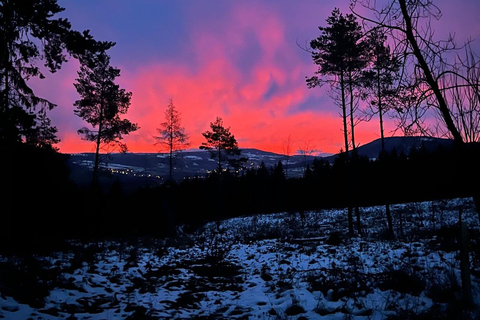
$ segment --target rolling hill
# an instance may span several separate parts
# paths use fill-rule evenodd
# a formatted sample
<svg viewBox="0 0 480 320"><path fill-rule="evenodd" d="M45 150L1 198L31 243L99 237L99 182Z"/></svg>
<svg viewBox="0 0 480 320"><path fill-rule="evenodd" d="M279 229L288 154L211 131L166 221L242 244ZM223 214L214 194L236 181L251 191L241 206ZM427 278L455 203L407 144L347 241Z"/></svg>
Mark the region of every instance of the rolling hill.
<svg viewBox="0 0 480 320"><path fill-rule="evenodd" d="M106 180L118 179L125 183L121 184L135 188L141 185L155 186L163 183L168 176L169 168L168 153L113 153L101 155L102 169L109 174L102 177ZM262 162L270 169L281 161L288 177L297 177L302 176L305 167L313 161L316 156L306 155L294 155L287 157L286 155L254 149L242 149L242 157L247 157L246 168L258 168ZM207 151L197 150L187 150L181 152L175 157L174 166L174 178L178 181L189 178L205 176L217 167L217 163ZM431 152L441 146L448 148L453 145L453 140L439 138L421 137L390 137L385 139L385 149L389 152L395 149L399 153L407 154L413 149L419 149L422 145ZM91 176L89 172L93 166L94 160L94 153L79 153L70 155L69 163L71 170L71 177L78 185L86 185L90 182ZM378 156L381 149L381 140L378 139L357 148L359 155L374 159ZM318 157L330 162L334 161L338 154L322 157Z"/></svg>

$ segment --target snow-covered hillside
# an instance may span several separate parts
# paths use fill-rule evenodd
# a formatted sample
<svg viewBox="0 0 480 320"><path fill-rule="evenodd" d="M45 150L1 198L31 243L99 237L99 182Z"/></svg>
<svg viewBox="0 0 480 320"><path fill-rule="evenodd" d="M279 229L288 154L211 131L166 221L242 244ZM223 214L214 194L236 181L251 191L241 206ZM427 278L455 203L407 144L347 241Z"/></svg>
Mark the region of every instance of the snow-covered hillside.
<svg viewBox="0 0 480 320"><path fill-rule="evenodd" d="M192 233L185 233L186 228L179 227L177 239L141 239L105 240L89 243L71 241L62 249L49 254L0 256L0 318L7 319L248 319L415 319L421 316L425 319L473 319L479 316L480 294L480 263L478 237L480 226L471 199L455 199L444 201L391 205L397 240L388 240L384 233L386 226L383 207L360 207L363 225L363 236L346 237L346 210L327 210L250 216L209 223ZM476 304L470 312L458 309L462 295L457 230L459 211L469 228L471 241L470 257L472 292Z"/></svg>

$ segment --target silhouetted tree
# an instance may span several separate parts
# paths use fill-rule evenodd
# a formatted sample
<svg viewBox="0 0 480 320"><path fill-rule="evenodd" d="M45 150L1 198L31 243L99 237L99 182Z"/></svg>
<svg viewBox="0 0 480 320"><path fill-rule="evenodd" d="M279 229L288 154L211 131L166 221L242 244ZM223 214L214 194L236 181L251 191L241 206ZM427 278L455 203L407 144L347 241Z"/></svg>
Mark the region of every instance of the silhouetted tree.
<svg viewBox="0 0 480 320"><path fill-rule="evenodd" d="M406 58L413 57L411 76L412 86L420 90L422 98L410 109L416 122L422 102L427 109L433 107L440 117L442 123L462 154L465 147L465 139L462 135L461 128L454 118L454 109L446 97L445 90L442 86L443 77L449 74L453 74L457 77L462 77L460 73L446 63L445 55L456 47L452 38L447 41L434 41L434 31L429 23L419 26L420 21L427 16L429 18L433 16L437 18L441 17L441 10L430 1L415 1L397 0L390 3L381 10L368 7L374 11L375 19L364 18L364 20L386 28L394 39L400 52L403 52ZM480 220L480 189L477 183L472 183L473 189L473 197L478 215ZM464 291L464 305L472 305L472 293L466 295ZM462 288L470 288L470 276L463 278ZM477 85L473 90L475 96L480 96L480 89ZM462 269L471 267L462 265Z"/></svg>
<svg viewBox="0 0 480 320"><path fill-rule="evenodd" d="M361 27L353 14L349 14L343 15L338 8L335 8L330 17L327 18L327 27L318 27L322 34L310 42L311 53L314 63L319 66L313 77L307 78L307 85L310 89L328 82L332 88L338 88L340 91L340 96L342 112L344 137L345 143L345 151L347 155L349 150L348 131L348 114L350 119L350 129L352 148L356 148L354 137L354 129L355 125L354 114L356 107L354 88L357 84L360 72L365 67L367 60L367 43L363 40L364 36ZM345 188L348 200L352 198L353 181L352 174L348 174ZM349 203L348 210L349 232L353 236L352 203ZM348 105L349 109L347 113L347 97L349 97ZM325 80L322 76L330 77Z"/></svg>
<svg viewBox="0 0 480 320"><path fill-rule="evenodd" d="M257 170L256 175L260 180L265 180L267 179L269 174L265 164L263 160Z"/></svg>
<svg viewBox="0 0 480 320"><path fill-rule="evenodd" d="M273 166L271 176L274 182L283 182L286 178L286 177L283 166L282 161L278 161L278 163Z"/></svg>
<svg viewBox="0 0 480 320"><path fill-rule="evenodd" d="M441 86L445 91L445 97L449 104L452 118L462 137L464 142L468 143L475 142L480 142L480 96L479 92L480 84L480 61L478 53L474 52L470 42L465 47L463 57L459 53L456 57L456 65L453 66L455 73L449 73L446 77L442 78ZM449 132L444 131L443 126L439 128L441 136L446 135L448 136ZM439 121L443 121L442 116Z"/></svg>
<svg viewBox="0 0 480 320"><path fill-rule="evenodd" d="M385 32L380 28L375 28L368 33L367 38L369 53L369 65L362 73L362 86L365 90L363 99L366 100L372 116L378 115L380 127L381 147L381 151L385 152L384 120L384 116L386 112L395 107L394 102L392 99L398 92L396 89L401 76L400 71L401 65L399 59L391 51L390 46L386 44L387 38Z"/></svg>
<svg viewBox="0 0 480 320"><path fill-rule="evenodd" d="M209 151L212 159L216 159L218 165L217 169L220 174L223 170L222 167L222 163L229 160L229 157L240 155L241 151L238 147L238 143L234 136L230 131L230 127L224 127L223 121L221 117L217 117L215 121L210 123L211 132L208 130L202 133L206 141L201 144L200 149Z"/></svg>
<svg viewBox="0 0 480 320"><path fill-rule="evenodd" d="M391 108L395 107L391 102L396 100L394 96L400 93L394 87L398 82L400 78L400 62L396 56L392 55L390 48L386 43L387 37L381 28L375 28L367 35L367 41L369 49L369 68L363 72L362 80L362 84L367 95L363 98L368 100L368 104L373 115L378 114L380 126L381 148L381 153L385 153L384 123L383 118L385 113ZM393 236L393 229L391 213L389 204L387 203L385 208L389 233ZM383 179L387 176L385 172Z"/></svg>
<svg viewBox="0 0 480 320"><path fill-rule="evenodd" d="M411 125L421 123L421 117L425 115L427 110L431 108L438 114L449 135L455 142L459 149L464 149L466 139L462 136L460 124L454 120L454 111L452 105L447 99L445 90L450 89L442 87L444 77L452 74L462 79L468 79L454 68L458 67L447 63L446 55L456 48L453 38L438 41L434 39L434 31L429 21L432 17L437 19L441 18L441 10L430 1L417 1L395 0L390 1L381 8L376 8L376 3L358 0L352 2L351 10L366 23L381 27L388 32L396 46L394 51L401 53L404 58L403 65L405 69L404 75L408 77L409 85L419 92L417 102L404 106L402 114L412 114ZM480 189L477 184L472 183L473 195L478 215L480 220ZM373 13L373 17L368 17L364 14L360 14L355 7L357 3L368 9ZM480 96L480 87L473 85L472 88L475 96ZM421 21L427 22L422 25Z"/></svg>
<svg viewBox="0 0 480 320"><path fill-rule="evenodd" d="M47 117L46 113L46 109L42 109L37 112L36 118L36 124L25 133L25 142L34 146L44 148L51 148L57 150L53 145L61 141L56 136L57 131L57 127L51 126L51 120Z"/></svg>
<svg viewBox="0 0 480 320"><path fill-rule="evenodd" d="M56 129L46 129L51 126L45 112L57 106L53 103L37 96L29 86L27 80L35 77L41 79L45 78L43 71L35 62L42 61L47 71L54 74L67 60L67 54L72 55L77 58L86 49L93 49L97 44L87 30L82 33L72 30L70 22L64 18L54 18L55 15L60 13L65 9L58 5L56 0L28 0L22 1L6 0L0 2L0 53L0 142L23 142L27 136L31 143L38 144L33 139L38 138L43 140L39 144L51 144L59 142L52 134L56 134ZM44 129L49 134L38 134ZM30 131L36 131L37 134L31 134Z"/></svg>
<svg viewBox="0 0 480 320"><path fill-rule="evenodd" d="M175 153L185 148L189 145L189 137L184 128L181 124L180 112L177 111L172 99L170 99L170 102L165 112L165 122L161 122L160 128L157 128L157 132L161 135L155 137L157 144L161 144L167 148L169 153L169 180L172 181L173 179L172 175L173 173L173 158Z"/></svg>
<svg viewBox="0 0 480 320"><path fill-rule="evenodd" d="M3 188L5 195L2 209L6 234L11 230L9 220L10 214L16 206L12 203L14 189L11 187L17 178L13 176L19 160L17 156L21 155L31 159L42 154L38 147L47 149L47 152L56 150L52 145L60 141L56 136L57 130L51 123L46 113L56 106L53 102L37 96L29 85L28 80L33 78L45 79L45 72L55 73L66 62L68 54L76 58L86 49L94 49L96 42L87 30L82 33L72 30L68 19L55 17L64 10L55 0L26 0L22 1L4 0L0 3L0 144L3 154L0 166L6 169L2 178L2 182L9 187ZM21 189L16 191L27 198L31 195ZM29 148L24 148L24 143L28 143ZM30 183L25 181L24 188ZM43 63L43 70L38 64Z"/></svg>
<svg viewBox="0 0 480 320"><path fill-rule="evenodd" d="M93 183L97 183L97 175L99 163L99 158L100 148L102 144L110 146L119 147L121 152L126 152L127 148L126 144L122 143L123 136L138 129L138 125L131 122L127 119L121 119L120 115L126 114L130 105L131 93L119 88L115 81L120 74L120 69L110 66L110 57L106 54L106 50L111 47L111 44L105 42L105 49L99 52L91 52L84 55L81 60L81 67L76 80L75 87L82 98L74 103L75 108L74 113L98 130L92 130L86 127L79 129L78 132L86 141L94 141L96 146L93 176Z"/></svg>
<svg viewBox="0 0 480 320"><path fill-rule="evenodd" d="M332 12L331 16L326 19L327 27L320 26L321 35L310 42L310 50L312 58L318 69L312 77L306 79L307 85L310 89L328 83L331 87L340 89L340 102L342 110L343 126L345 145L345 151L347 154L349 150L348 131L348 122L347 117L350 116L350 126L352 141L352 147L355 148L354 135L353 129L355 125L353 116L355 107L354 98L354 88L356 85L360 70L366 65L367 59L367 44L363 39L364 36L360 26L353 14L349 14L343 15L337 7ZM347 97L350 97L348 104Z"/></svg>
<svg viewBox="0 0 480 320"><path fill-rule="evenodd" d="M212 207L214 216L216 217L216 221L219 222L219 218L223 215L223 210L225 202L224 198L230 195L228 191L229 181L231 181L228 166L225 170L221 167L223 162L230 162L234 156L238 156L242 153L238 146L237 141L229 128L224 127L223 121L221 117L216 117L215 122L211 122L210 125L211 131L208 130L202 133L206 141L201 144L200 149L209 151L212 159L216 159L218 165L216 171L209 176L215 183L215 203ZM219 227L218 222L216 227Z"/></svg>

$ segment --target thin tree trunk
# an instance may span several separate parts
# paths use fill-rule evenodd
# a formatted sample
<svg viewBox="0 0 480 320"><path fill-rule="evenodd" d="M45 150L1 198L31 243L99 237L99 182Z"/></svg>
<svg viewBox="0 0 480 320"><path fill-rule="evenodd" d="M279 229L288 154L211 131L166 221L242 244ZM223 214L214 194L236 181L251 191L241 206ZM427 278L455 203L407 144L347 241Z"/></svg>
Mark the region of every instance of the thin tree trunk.
<svg viewBox="0 0 480 320"><path fill-rule="evenodd" d="M94 187L98 187L98 175L99 157L99 153L101 141L101 137L103 128L104 112L104 108L105 108L103 99L102 99L100 107L99 125L98 129L96 145L95 159L92 183Z"/></svg>
<svg viewBox="0 0 480 320"><path fill-rule="evenodd" d="M218 147L218 170L220 175L222 173L221 158L221 148L219 144ZM220 145L220 142L219 143Z"/></svg>
<svg viewBox="0 0 480 320"><path fill-rule="evenodd" d="M170 182L173 181L173 129L171 129L170 132L169 154L169 178Z"/></svg>
<svg viewBox="0 0 480 320"><path fill-rule="evenodd" d="M437 100L439 109L447 127L453 137L454 141L460 144L463 143L463 139L454 122L451 116L450 111L440 89L439 84L435 79L429 66L422 54L413 31L412 22L408 13L405 0L399 0L399 2L406 26L406 36L408 41L412 47L414 55L417 59L418 63L424 74L427 82L434 94Z"/></svg>
<svg viewBox="0 0 480 320"><path fill-rule="evenodd" d="M13 185L13 170L10 169L14 167L14 147L10 141L6 141L7 145L4 150L6 153L6 160L4 174L5 172L5 179L2 183L4 188L4 192L2 200L2 209L3 213L0 216L2 220L0 231L0 241L7 243L9 242L13 231L17 226L13 225L14 209L13 211L14 205L12 189ZM3 158L2 163L3 165Z"/></svg>
<svg viewBox="0 0 480 320"><path fill-rule="evenodd" d="M348 221L349 235L352 236L354 235L353 222L353 206L349 204L348 207Z"/></svg>
<svg viewBox="0 0 480 320"><path fill-rule="evenodd" d="M350 118L351 136L352 146L352 150L355 150L356 147L354 135L354 125L355 127L354 120L354 103L353 86L352 81L353 83L351 72L349 74L349 82L350 102Z"/></svg>
<svg viewBox="0 0 480 320"><path fill-rule="evenodd" d="M480 191L478 187L474 187L474 194L473 199L478 216L480 222Z"/></svg>
<svg viewBox="0 0 480 320"><path fill-rule="evenodd" d="M377 68L377 92L378 100L379 120L380 124L381 142L381 149L383 153L385 150L384 132L383 121L383 107L382 102L381 85L380 72L380 68Z"/></svg>
<svg viewBox="0 0 480 320"><path fill-rule="evenodd" d="M172 149L170 149L169 162L169 180L172 181L173 179L173 153Z"/></svg>
<svg viewBox="0 0 480 320"><path fill-rule="evenodd" d="M101 141L101 136L103 124L101 119L99 123L99 128L97 137L96 146L95 159L93 171L93 177L92 183L95 188L98 184L98 177L99 157L99 153Z"/></svg>
<svg viewBox="0 0 480 320"><path fill-rule="evenodd" d="M346 109L346 105L345 90L344 75L342 71L340 74L341 98L342 102L342 108L343 128L344 133L345 151L348 156L349 147L348 138L347 120Z"/></svg>
<svg viewBox="0 0 480 320"><path fill-rule="evenodd" d="M355 206L355 208L357 227L358 234L361 235L362 233L362 227L360 215L360 211L358 206L359 205Z"/></svg>
<svg viewBox="0 0 480 320"><path fill-rule="evenodd" d="M460 247L460 262L461 274L462 288L463 302L465 307L469 307L473 305L473 299L472 292L470 271L469 252L468 228L465 222L462 221L462 207L460 207L459 210Z"/></svg>
<svg viewBox="0 0 480 320"><path fill-rule="evenodd" d="M355 126L354 121L354 103L353 84L352 75L349 71L349 78L350 108L350 123L351 131L352 151L354 154L356 149L354 129ZM352 197L355 198L355 210L357 229L358 234L361 235L362 231L361 223L360 214L359 208L357 204L357 200L355 195L353 195L354 190L353 186L357 181L357 175L355 170L357 170L355 167L353 173L351 171L350 178L351 182L350 183L352 189L351 194ZM352 161L356 161L355 157ZM356 155L353 156L356 157ZM353 216L352 219L353 220Z"/></svg>
<svg viewBox="0 0 480 320"><path fill-rule="evenodd" d="M348 129L347 122L346 105L345 88L344 75L343 70L340 74L341 97L342 101L342 111L344 135L345 147L345 153L348 158L349 156ZM353 217L351 201L352 196L351 193L351 180L350 163L347 163L348 170L346 180L345 182L347 191L347 205L348 207L347 212L349 235L353 236L354 232L353 227Z"/></svg>
<svg viewBox="0 0 480 320"><path fill-rule="evenodd" d="M4 172L5 173L4 188L4 195L5 197L2 202L4 214L2 214L3 226L0 230L2 238L7 239L6 242L10 238L12 227L12 218L13 212L12 208L14 208L13 201L12 187L13 183L13 172L11 169L14 164L14 148L13 141L10 141L12 132L8 132L9 128L7 128L2 137L5 141L7 145L4 150L6 153L6 164ZM9 91L10 87L8 70L10 65L9 53L7 41L3 41L4 49L4 54L3 58L4 68L3 80L4 86L2 94L2 99L0 108L4 108L4 110L8 115L9 103ZM7 30L8 24L7 19L5 19L4 30Z"/></svg>
<svg viewBox="0 0 480 320"><path fill-rule="evenodd" d="M427 82L432 90L437 100L439 110L448 129L452 135L455 142L458 146L463 146L464 142L462 137L455 124L451 116L450 111L437 82L433 76L432 72L424 58L414 35L412 25L411 19L408 13L405 0L399 0L399 2L406 26L406 36L413 49L413 52L417 59L420 67L423 71ZM473 194L473 198L476 205L476 210L480 221L480 190L476 189Z"/></svg>
<svg viewBox="0 0 480 320"><path fill-rule="evenodd" d="M391 212L389 203L387 201L387 203L385 206L387 221L388 231L390 235L390 236L394 237L393 225L392 220Z"/></svg>
<svg viewBox="0 0 480 320"><path fill-rule="evenodd" d="M385 151L385 140L384 136L383 115L383 110L381 88L380 74L380 70L381 69L377 68L377 88L379 117L380 126L381 140L381 150L383 154ZM387 225L389 234L393 237L394 234L393 229L392 218L389 203L388 201L385 205L385 209L387 221Z"/></svg>

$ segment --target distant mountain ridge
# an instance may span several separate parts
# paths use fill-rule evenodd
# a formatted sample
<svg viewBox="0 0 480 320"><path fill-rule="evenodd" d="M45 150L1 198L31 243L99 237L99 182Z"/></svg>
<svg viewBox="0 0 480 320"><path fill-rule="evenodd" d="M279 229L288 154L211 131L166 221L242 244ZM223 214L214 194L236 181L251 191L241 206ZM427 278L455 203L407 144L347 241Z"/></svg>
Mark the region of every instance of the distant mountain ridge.
<svg viewBox="0 0 480 320"><path fill-rule="evenodd" d="M114 153L107 155L102 155L102 167L115 175L130 179L138 180L137 178L149 179L154 184L162 184L168 176L168 153ZM249 148L244 148L241 155L249 159L246 163L246 168L258 168L262 162L270 169L281 161L286 171L287 177L297 177L302 176L306 165L311 163L316 157L332 163L339 154L322 157L309 155L292 155L288 157L282 154ZM216 161L210 157L210 152L201 150L187 150L179 153L174 162L174 177L177 181L190 177L205 176L217 167ZM432 151L441 146L447 148L453 146L453 140L449 139L424 137L389 137L384 139L386 151L390 152L395 149L399 153L409 154L411 150L424 146L427 151ZM69 161L73 179L84 184L89 183L90 175L85 172L93 168L94 153L79 153L70 155ZM357 148L358 154L376 160L381 150L381 139L377 139Z"/></svg>
<svg viewBox="0 0 480 320"><path fill-rule="evenodd" d="M427 151L431 152L436 150L440 147L447 148L447 149L452 147L455 142L451 139L420 136L394 136L384 138L385 149L389 154L395 149L398 154L402 153L409 154L413 149L417 149L417 150L423 146ZM382 149L380 138L358 147L357 146L357 151L360 156L364 156L370 159L376 159L379 155ZM332 161L339 155L338 154L323 158L328 161Z"/></svg>

